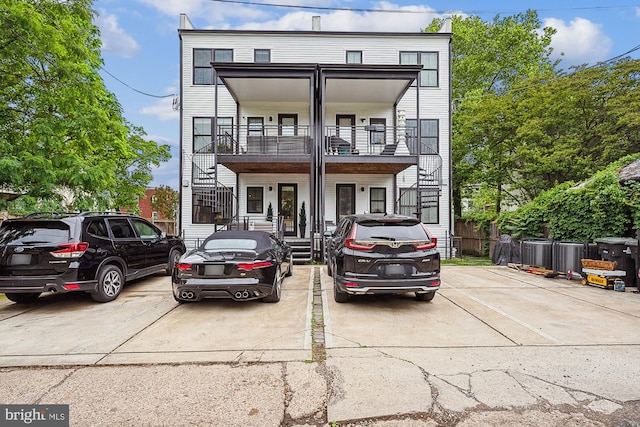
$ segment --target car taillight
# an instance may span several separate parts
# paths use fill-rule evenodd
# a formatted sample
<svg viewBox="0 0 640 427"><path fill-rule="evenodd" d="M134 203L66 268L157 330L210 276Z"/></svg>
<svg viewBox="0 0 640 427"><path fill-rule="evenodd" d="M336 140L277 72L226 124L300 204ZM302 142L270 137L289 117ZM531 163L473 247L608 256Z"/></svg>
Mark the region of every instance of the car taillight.
<svg viewBox="0 0 640 427"><path fill-rule="evenodd" d="M345 241L345 246L350 249L367 251L373 249L375 245L371 244L372 245L367 245L360 243L355 240L355 236L358 225L354 224L351 232L349 237Z"/></svg>
<svg viewBox="0 0 640 427"><path fill-rule="evenodd" d="M87 249L89 245L87 242L78 242L74 243L67 243L58 245L58 250L51 252L51 255L58 258L78 258L82 256Z"/></svg>
<svg viewBox="0 0 640 427"><path fill-rule="evenodd" d="M247 263L241 263L237 264L237 268L240 270L244 270L249 271L254 269L258 269L272 266L273 264L272 262L268 261L257 261L259 262Z"/></svg>
<svg viewBox="0 0 640 427"><path fill-rule="evenodd" d="M180 271L186 271L191 269L192 268L192 264L186 263L176 263L175 268L176 268Z"/></svg>
<svg viewBox="0 0 640 427"><path fill-rule="evenodd" d="M423 250L435 248L437 245L437 238L433 237L427 227L423 224L422 225L422 226L430 240L430 241L419 244L414 245L417 250Z"/></svg>
<svg viewBox="0 0 640 427"><path fill-rule="evenodd" d="M417 250L423 250L435 248L437 245L437 239L433 237L432 236L431 241L423 243L424 244L416 244L414 245Z"/></svg>

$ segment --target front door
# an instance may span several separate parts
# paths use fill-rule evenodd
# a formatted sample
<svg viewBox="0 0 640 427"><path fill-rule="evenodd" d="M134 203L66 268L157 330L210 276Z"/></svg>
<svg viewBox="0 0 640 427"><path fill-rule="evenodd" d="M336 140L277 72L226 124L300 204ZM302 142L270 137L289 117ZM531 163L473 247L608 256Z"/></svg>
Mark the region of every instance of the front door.
<svg viewBox="0 0 640 427"><path fill-rule="evenodd" d="M336 222L346 215L355 214L355 184L336 184Z"/></svg>
<svg viewBox="0 0 640 427"><path fill-rule="evenodd" d="M353 147L355 147L355 115L336 115L336 125L337 123L336 135L342 139L346 141Z"/></svg>
<svg viewBox="0 0 640 427"><path fill-rule="evenodd" d="M297 184L278 184L278 213L284 217L284 236L297 236L296 227L297 199Z"/></svg>

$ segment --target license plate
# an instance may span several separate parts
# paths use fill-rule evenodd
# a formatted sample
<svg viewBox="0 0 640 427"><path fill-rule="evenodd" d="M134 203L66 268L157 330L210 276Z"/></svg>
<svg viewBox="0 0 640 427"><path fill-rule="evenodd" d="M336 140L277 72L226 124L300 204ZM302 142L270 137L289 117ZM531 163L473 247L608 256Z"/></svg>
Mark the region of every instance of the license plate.
<svg viewBox="0 0 640 427"><path fill-rule="evenodd" d="M388 276L404 276L406 272L405 267L404 265L397 264L393 264L391 265L387 265L385 268L385 274Z"/></svg>
<svg viewBox="0 0 640 427"><path fill-rule="evenodd" d="M220 276L224 274L224 265L205 265L205 269L204 272L205 276Z"/></svg>
<svg viewBox="0 0 640 427"><path fill-rule="evenodd" d="M11 257L10 265L29 265L31 262L31 254L13 254Z"/></svg>

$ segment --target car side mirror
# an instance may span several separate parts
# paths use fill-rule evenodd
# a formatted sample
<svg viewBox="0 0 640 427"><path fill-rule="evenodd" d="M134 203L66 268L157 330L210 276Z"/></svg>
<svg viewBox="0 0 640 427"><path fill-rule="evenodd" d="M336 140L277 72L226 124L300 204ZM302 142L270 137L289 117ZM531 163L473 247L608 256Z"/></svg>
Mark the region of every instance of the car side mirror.
<svg viewBox="0 0 640 427"><path fill-rule="evenodd" d="M165 239L167 236L166 232L162 231L160 235L160 239Z"/></svg>

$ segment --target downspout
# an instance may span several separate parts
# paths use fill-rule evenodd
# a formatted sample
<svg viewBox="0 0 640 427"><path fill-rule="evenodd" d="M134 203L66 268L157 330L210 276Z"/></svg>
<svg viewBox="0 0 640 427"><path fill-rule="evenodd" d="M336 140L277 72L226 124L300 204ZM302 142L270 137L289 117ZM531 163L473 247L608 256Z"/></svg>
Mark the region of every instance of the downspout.
<svg viewBox="0 0 640 427"><path fill-rule="evenodd" d="M179 136L180 157L179 162L179 180L178 184L179 188L179 214L176 219L178 222L176 230L178 235L180 235L184 238L182 227L183 223L182 219L183 211L183 191L185 179L184 176L184 164L183 160L184 156L183 137L183 125L184 119L182 98L183 96L183 55L184 43L180 32L179 31L180 45L180 70L179 113L179 119L180 123Z"/></svg>
<svg viewBox="0 0 640 427"><path fill-rule="evenodd" d="M217 129L218 107L218 94L217 73L215 69L212 64L212 75L214 87L214 115L212 127L212 137L211 135L213 149L214 159L214 193L213 202L214 206L212 208L216 206L218 193L217 191L218 187L217 172L218 163L217 162ZM214 232L217 232L217 224L214 219Z"/></svg>
<svg viewBox="0 0 640 427"><path fill-rule="evenodd" d="M420 106L420 73L419 71L416 83L416 104L417 138L416 175L417 178L416 183L416 217L422 222L421 196L420 191L421 190L420 183L420 173L421 155L422 157L421 148L422 143L421 138Z"/></svg>
<svg viewBox="0 0 640 427"><path fill-rule="evenodd" d="M317 175L317 167L316 169L317 160L316 155L312 147L309 147L310 151L310 166L309 175L310 179L309 192L309 201L310 223L309 231L310 235L310 251L311 259L314 259L314 238L317 231ZM309 137L313 139L316 127L315 124L315 116L316 112L315 105L315 73L312 73L310 77L309 88L309 115L311 130L310 128Z"/></svg>
<svg viewBox="0 0 640 427"><path fill-rule="evenodd" d="M450 214L450 222L449 224L450 236L455 235L455 213L452 205L453 199L452 161L452 136L453 132L452 125L453 118L452 97L452 36L450 36L448 49L449 53L449 124L448 140L449 144L449 183L449 201L448 205Z"/></svg>

